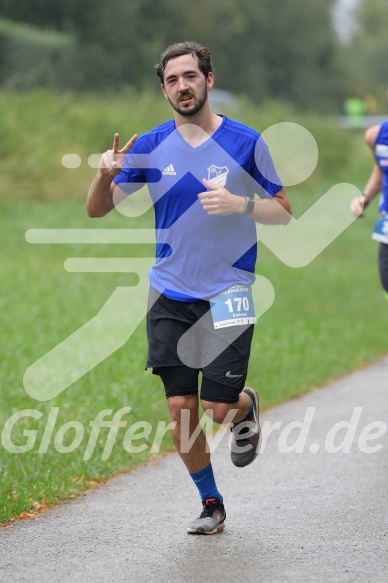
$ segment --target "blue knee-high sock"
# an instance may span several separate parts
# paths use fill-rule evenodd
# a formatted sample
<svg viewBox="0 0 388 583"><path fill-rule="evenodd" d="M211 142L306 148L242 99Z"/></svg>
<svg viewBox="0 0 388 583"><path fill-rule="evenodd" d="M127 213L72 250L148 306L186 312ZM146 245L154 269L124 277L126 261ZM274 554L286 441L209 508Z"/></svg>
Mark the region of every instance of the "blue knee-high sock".
<svg viewBox="0 0 388 583"><path fill-rule="evenodd" d="M208 498L217 497L222 504L223 499L220 493L217 488L214 477L212 466L211 462L208 466L198 472L193 473L189 473L194 482L197 487L202 501Z"/></svg>

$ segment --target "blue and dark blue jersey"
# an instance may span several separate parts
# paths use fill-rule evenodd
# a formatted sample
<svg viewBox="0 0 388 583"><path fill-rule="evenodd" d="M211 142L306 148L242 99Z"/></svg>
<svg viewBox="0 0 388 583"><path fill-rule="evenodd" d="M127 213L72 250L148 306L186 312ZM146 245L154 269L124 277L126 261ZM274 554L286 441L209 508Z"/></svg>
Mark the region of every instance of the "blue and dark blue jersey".
<svg viewBox="0 0 388 583"><path fill-rule="evenodd" d="M237 283L252 285L255 278L254 272L257 253L256 223L245 216L236 214L225 216L209 216L198 199L198 194L206 190L202 180L206 179L224 186L233 194L252 197L256 194L261 197L273 196L282 188L267 147L258 133L245 125L223 116L222 123L213 135L197 147L191 146L176 128L175 121L171 120L140 136L126 157L123 170L114 180L122 190L130 194L146 184L154 206L156 238L156 261L149 273L150 284L169 298L185 301L210 298Z"/></svg>
<svg viewBox="0 0 388 583"><path fill-rule="evenodd" d="M388 213L388 121L384 121L381 125L380 131L375 142L374 152L376 160L382 171L382 191L379 206L380 213Z"/></svg>

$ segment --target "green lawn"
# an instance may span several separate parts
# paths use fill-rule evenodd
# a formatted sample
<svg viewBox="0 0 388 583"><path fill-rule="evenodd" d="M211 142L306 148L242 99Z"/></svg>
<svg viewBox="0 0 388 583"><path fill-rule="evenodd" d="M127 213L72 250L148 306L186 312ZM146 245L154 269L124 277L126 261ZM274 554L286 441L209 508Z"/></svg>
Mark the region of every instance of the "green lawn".
<svg viewBox="0 0 388 583"><path fill-rule="evenodd" d="M23 376L27 367L85 323L98 312L117 286L134 285L131 277L125 274L88 274L67 272L62 265L67 257L104 257L149 256L150 246L131 248L124 245L33 245L25 242L25 230L32 228L105 228L152 227L152 215L148 213L140 219L130 219L113 212L106 218L93 221L86 217L83 200L34 202L20 199L0 202L2 227L1 296L1 362L0 393L3 406L0 412L0 432L12 414L29 409L41 418L24 417L18 420L12 431L12 442L22 446L30 437L22 431L29 430L32 449L23 453L11 453L2 447L0 457L0 522L5 522L23 512L35 511L39 505L48 506L75 495L91 483L132 468L148 459L158 423L167 419L164 395L158 379L144 369L146 346L144 321L125 345L57 397L47 402L36 401L27 395L23 386ZM301 269L293 269L283 265L269 250L260 244L258 271L273 283L275 290L275 303L258 322L254 340L248 383L260 390L262 408L267 408L329 381L377 358L387 350L385 326L381 323L387 307L378 279L376 261L377 245L369 238L375 215L372 208L367 218L352 225L310 265ZM90 424L99 412L108 409L107 419L124 406L132 408L122 416L127 426L119 429L109 458L101 460L108 435L108 428L101 429L91 459L83 460L91 429ZM123 438L128 428L138 421L151 422L152 430L149 436L136 441L137 446L146 446L142 453L130 453L123 447ZM320 185L311 192L295 187L288 192L298 215L325 191ZM69 422L84 427L83 440L67 453L57 452L58 443L66 448L74 439L75 429L65 430ZM49 440L46 427L47 452L41 444L50 411L58 414ZM162 441L161 452L171 449L172 443L168 433Z"/></svg>
<svg viewBox="0 0 388 583"><path fill-rule="evenodd" d="M46 402L34 400L24 390L23 377L27 368L96 315L117 287L125 288L136 284L132 275L123 273L69 273L63 266L67 257L148 257L153 254L153 245L35 245L25 242L26 230L44 228L152 228L153 220L150 211L137 219L125 217L115 211L102 220L87 219L84 200L94 172L88 165L88 156L111 147L114 132L119 131L124 144L134 132L141 133L166 120L172 114L165 99L151 94L138 95L129 91L115 95L81 95L43 91L27 93L0 92L2 179L0 185L1 238L0 289L1 317L0 430L2 434L0 458L0 523L19 515L76 495L89 484L130 468L149 459L156 432L167 419L164 393L157 378L145 371L146 343L144 320L127 343L53 399ZM276 293L273 307L259 320L255 334L248 382L260 390L262 408L267 408L327 382L377 358L387 350L385 326L381 323L388 309L378 280L376 258L377 246L369 237L378 211L370 207L367 218L352 225L310 265L299 270L286 267L262 243L259 247L258 271L272 282ZM299 115L286 104L271 101L258 107L242 99L238 119L261 131L280 121L294 121L311 130L319 146L319 164L307 183L287 189L296 217L302 214L336 182L351 182L362 188L371 169L371 160L360 131L344 131L317 115ZM110 456L105 449L110 428L102 428L89 452L88 444L94 433L90 424L104 409L109 422L123 407L132 408L122 411L126 427L119 427ZM149 423L149 436L141 437L141 425L135 445L144 449L139 454L129 450L127 430L137 422ZM63 168L62 157L70 152L80 157L81 165L75 169ZM19 453L9 452L10 438L15 446L29 445L30 450ZM168 432L161 443L161 452L173 448ZM23 413L10 432L10 419Z"/></svg>

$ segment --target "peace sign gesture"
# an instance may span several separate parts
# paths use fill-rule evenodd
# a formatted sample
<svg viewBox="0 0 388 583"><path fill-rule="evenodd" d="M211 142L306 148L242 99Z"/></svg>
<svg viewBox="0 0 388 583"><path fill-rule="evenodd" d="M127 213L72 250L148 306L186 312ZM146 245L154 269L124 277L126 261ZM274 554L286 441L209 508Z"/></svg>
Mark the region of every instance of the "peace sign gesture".
<svg viewBox="0 0 388 583"><path fill-rule="evenodd" d="M100 160L99 167L101 175L109 175L113 177L120 173L124 162L125 155L131 148L139 136L135 133L132 137L122 149L120 149L120 145L119 143L120 137L118 133L114 134L113 148L104 152Z"/></svg>

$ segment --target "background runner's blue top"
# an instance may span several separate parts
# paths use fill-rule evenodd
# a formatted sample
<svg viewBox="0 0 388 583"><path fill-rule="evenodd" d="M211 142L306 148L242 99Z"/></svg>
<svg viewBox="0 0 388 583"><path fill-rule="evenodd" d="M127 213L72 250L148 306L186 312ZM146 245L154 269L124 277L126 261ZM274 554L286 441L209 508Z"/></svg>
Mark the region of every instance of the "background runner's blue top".
<svg viewBox="0 0 388 583"><path fill-rule="evenodd" d="M146 183L154 206L156 235L156 261L149 273L150 284L169 298L184 301L211 297L237 283L252 284L255 278L254 270L257 252L256 223L249 218L236 214L225 216L210 216L204 211L197 195L207 189L202 182L203 178L225 186L231 193L251 197L256 193L261 197L274 196L282 187L266 145L258 133L247 126L223 116L222 123L215 133L199 146L192 148L176 128L175 121L171 120L140 136L126 157L123 170L113 180L121 189L130 194Z"/></svg>
<svg viewBox="0 0 388 583"><path fill-rule="evenodd" d="M379 212L388 213L388 121L384 121L381 125L380 131L377 137L375 144L374 152L376 160L382 171L382 191L379 206Z"/></svg>

